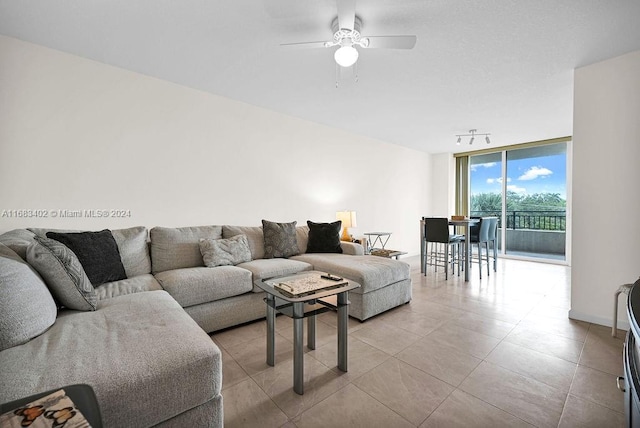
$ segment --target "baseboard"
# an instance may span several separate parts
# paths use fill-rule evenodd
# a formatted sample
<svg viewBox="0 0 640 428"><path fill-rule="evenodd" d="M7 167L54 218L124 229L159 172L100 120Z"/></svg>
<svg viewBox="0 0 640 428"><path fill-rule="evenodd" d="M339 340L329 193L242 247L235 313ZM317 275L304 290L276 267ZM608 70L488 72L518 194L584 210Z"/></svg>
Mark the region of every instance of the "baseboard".
<svg viewBox="0 0 640 428"><path fill-rule="evenodd" d="M575 311L572 308L569 312L569 318L576 320L583 321L608 327L612 327L612 318L608 318L595 316ZM629 330L630 325L628 319L619 319L618 321L617 328L621 330Z"/></svg>

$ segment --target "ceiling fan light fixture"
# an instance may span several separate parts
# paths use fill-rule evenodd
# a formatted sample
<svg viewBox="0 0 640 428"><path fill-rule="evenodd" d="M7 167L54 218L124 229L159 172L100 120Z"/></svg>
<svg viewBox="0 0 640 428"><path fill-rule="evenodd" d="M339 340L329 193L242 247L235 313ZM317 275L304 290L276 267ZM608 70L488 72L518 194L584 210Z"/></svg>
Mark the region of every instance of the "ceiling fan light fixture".
<svg viewBox="0 0 640 428"><path fill-rule="evenodd" d="M337 64L343 67L349 67L353 65L357 61L359 54L357 50L352 46L348 45L346 46L342 46L334 52L334 58Z"/></svg>

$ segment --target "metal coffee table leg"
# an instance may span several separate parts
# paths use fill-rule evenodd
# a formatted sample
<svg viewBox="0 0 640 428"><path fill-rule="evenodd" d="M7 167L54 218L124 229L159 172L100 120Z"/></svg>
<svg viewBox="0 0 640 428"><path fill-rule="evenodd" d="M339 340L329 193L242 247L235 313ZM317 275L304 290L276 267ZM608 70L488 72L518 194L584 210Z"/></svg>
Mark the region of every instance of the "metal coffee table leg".
<svg viewBox="0 0 640 428"><path fill-rule="evenodd" d="M347 372L347 363L348 347L347 343L348 325L348 291L338 293L337 298L338 310L337 308L338 316L338 367L342 372Z"/></svg>
<svg viewBox="0 0 640 428"><path fill-rule="evenodd" d="M303 350L303 326L304 306L304 302L295 302L293 305L294 342L294 359L293 363L294 385L294 391L298 394L303 395L304 391L304 373Z"/></svg>
<svg viewBox="0 0 640 428"><path fill-rule="evenodd" d="M312 350L316 350L316 315L312 315L307 318L307 345L308 349Z"/></svg>
<svg viewBox="0 0 640 428"><path fill-rule="evenodd" d="M275 299L273 295L267 294L266 301L267 299L266 309L267 331L267 341L266 358L268 366L274 366L275 362L275 308L274 310L275 303Z"/></svg>

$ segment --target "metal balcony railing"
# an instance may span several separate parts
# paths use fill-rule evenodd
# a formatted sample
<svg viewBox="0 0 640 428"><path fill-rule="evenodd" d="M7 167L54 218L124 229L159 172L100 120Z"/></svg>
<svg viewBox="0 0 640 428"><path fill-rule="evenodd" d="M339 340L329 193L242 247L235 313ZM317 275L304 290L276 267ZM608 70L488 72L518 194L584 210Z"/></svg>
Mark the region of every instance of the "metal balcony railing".
<svg viewBox="0 0 640 428"><path fill-rule="evenodd" d="M506 228L509 229L563 231L566 231L566 210L511 210L506 212ZM495 216L499 218L499 228L502 224L501 211L491 211L471 210L471 217Z"/></svg>

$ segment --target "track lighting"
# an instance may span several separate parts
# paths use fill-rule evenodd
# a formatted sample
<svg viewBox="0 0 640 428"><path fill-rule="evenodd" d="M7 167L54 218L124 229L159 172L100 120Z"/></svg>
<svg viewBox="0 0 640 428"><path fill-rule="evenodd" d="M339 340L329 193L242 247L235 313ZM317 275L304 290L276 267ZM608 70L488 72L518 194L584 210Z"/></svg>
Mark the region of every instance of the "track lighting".
<svg viewBox="0 0 640 428"><path fill-rule="evenodd" d="M461 141L461 137L471 137L469 141L469 145L472 145L475 140L475 136L485 136L485 140L487 144L491 143L489 136L490 135L492 134L487 133L477 133L477 129L471 129L470 131L469 129L469 134L457 134L458 139L456 145L460 145Z"/></svg>

